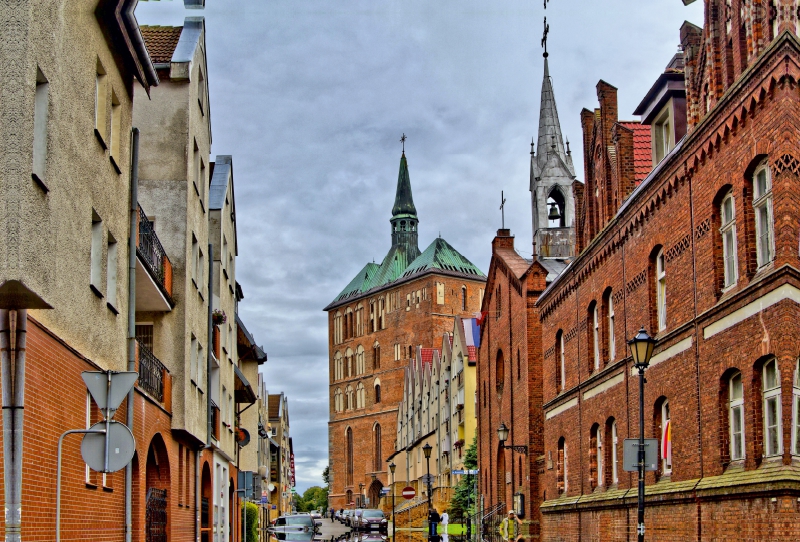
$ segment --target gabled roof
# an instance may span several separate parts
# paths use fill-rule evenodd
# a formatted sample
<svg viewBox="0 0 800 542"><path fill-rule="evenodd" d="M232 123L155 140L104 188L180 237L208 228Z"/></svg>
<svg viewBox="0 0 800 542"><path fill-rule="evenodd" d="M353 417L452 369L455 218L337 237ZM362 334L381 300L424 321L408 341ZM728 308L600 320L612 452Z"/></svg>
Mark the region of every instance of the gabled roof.
<svg viewBox="0 0 800 542"><path fill-rule="evenodd" d="M283 393L278 394L270 394L268 397L268 415L270 419L274 419L282 417Z"/></svg>
<svg viewBox="0 0 800 542"><path fill-rule="evenodd" d="M179 26L175 27L171 26L141 26L140 28L144 41L153 63L158 64L164 64L170 62L181 35L183 27Z"/></svg>
<svg viewBox="0 0 800 542"><path fill-rule="evenodd" d="M101 0L95 12L96 16L107 29L113 49L121 56L126 67L129 71L140 83L149 95L150 87L158 85L159 80L143 39L139 25L134 13L138 0Z"/></svg>
<svg viewBox="0 0 800 542"><path fill-rule="evenodd" d="M645 125L635 121L620 121L619 124L633 131L634 174L634 178L637 185L645 179L652 168L651 130L649 125Z"/></svg>
<svg viewBox="0 0 800 542"><path fill-rule="evenodd" d="M362 293L370 289L369 285L372 279L375 275L380 266L374 263L368 263L365 267L361 269L351 281L340 293L335 300L335 302L347 299L348 298Z"/></svg>

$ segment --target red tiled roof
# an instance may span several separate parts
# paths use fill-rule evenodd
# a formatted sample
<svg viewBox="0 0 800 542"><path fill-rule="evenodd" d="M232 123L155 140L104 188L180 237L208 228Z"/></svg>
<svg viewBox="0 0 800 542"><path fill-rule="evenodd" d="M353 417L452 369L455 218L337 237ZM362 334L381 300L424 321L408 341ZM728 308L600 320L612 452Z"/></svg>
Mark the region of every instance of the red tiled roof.
<svg viewBox="0 0 800 542"><path fill-rule="evenodd" d="M431 364L434 356L434 352L438 352L440 354L440 350L433 348L421 348L421 359L424 364Z"/></svg>
<svg viewBox="0 0 800 542"><path fill-rule="evenodd" d="M474 346L467 346L468 354L468 360L471 361L477 361L477 348Z"/></svg>
<svg viewBox="0 0 800 542"><path fill-rule="evenodd" d="M141 26L140 28L149 54L154 64L170 62L180 37L182 31L182 27L163 26Z"/></svg>
<svg viewBox="0 0 800 542"><path fill-rule="evenodd" d="M633 131L633 145L635 181L636 185L642 182L652 169L651 131L649 125L644 125L638 122L632 121L625 122L623 121L621 125Z"/></svg>

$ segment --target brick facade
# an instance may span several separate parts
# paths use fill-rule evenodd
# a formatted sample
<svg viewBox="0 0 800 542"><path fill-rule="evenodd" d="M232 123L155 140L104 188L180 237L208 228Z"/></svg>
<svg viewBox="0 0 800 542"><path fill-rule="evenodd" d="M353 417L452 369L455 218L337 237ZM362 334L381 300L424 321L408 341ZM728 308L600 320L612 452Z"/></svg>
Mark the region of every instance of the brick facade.
<svg viewBox="0 0 800 542"><path fill-rule="evenodd" d="M390 482L386 460L395 450L398 405L402 401L404 370L408 365L410 357L416 355L417 346L436 346L445 333L452 332L454 316L470 317L478 311L485 282L472 275L442 272L430 272L406 281L400 280L359 299L355 299L328 309L330 368L330 392L329 455L331 478L330 505L337 509L347 507L348 491L355 498L359 492L359 484L364 484L363 495L374 497L381 488ZM366 307L362 333L335 343L334 322L337 313L346 313L348 309L356 310L359 305ZM338 388L343 394L349 385L355 393L360 382L364 387L365 407L335 411L335 395ZM386 301L383 329L371 330L368 314L370 302ZM348 447L346 434L348 430L352 432L352 475L348 475ZM364 373L358 374L355 356L361 346L364 350ZM342 378L337 378L335 365L338 352L343 356L344 373ZM348 351L353 352L352 369L348 376L346 355ZM375 403L375 382L380 382L381 402ZM376 428L380 425L380 448L375 445ZM437 288L443 293L442 303L438 303ZM462 300L462 287L466 287L466 300ZM402 474L398 470L396 477L399 484ZM396 305L389 302L390 298L398 300ZM397 360L395 354L396 344L399 352ZM407 304L407 294L413 300ZM375 352L381 357L376 361ZM377 343L379 350L373 348ZM380 457L376 457L379 448Z"/></svg>

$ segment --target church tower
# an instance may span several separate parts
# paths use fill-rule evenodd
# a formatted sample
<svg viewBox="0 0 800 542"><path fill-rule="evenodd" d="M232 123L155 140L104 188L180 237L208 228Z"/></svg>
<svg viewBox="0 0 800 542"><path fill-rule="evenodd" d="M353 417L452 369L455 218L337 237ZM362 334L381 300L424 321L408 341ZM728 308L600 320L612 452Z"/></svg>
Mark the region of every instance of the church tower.
<svg viewBox="0 0 800 542"><path fill-rule="evenodd" d="M390 221L392 228L392 247L402 247L409 263L421 254L418 247L418 219L413 200L406 156L402 153L395 200Z"/></svg>
<svg viewBox="0 0 800 542"><path fill-rule="evenodd" d="M538 155L532 141L531 148L530 188L532 195L532 212L534 253L542 258L567 258L575 255L575 236L574 231L575 207L572 189L575 174L568 139L565 150L548 65L548 52L544 51L544 74L542 87L538 134Z"/></svg>

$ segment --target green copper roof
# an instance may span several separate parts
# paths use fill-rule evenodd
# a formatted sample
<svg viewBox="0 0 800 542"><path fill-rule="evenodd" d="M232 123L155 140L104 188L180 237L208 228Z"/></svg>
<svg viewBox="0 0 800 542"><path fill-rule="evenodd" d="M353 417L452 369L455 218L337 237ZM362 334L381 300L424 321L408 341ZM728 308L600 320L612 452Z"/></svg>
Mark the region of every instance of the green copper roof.
<svg viewBox="0 0 800 542"><path fill-rule="evenodd" d="M437 238L429 247L404 270L402 276L406 277L433 269L437 269L484 277L486 276L473 264L457 251L448 243L443 238Z"/></svg>
<svg viewBox="0 0 800 542"><path fill-rule="evenodd" d="M401 159L397 186L396 197L392 212L393 217L400 215L411 215L416 216L416 210L413 201L409 173L405 154L403 153Z"/></svg>
<svg viewBox="0 0 800 542"><path fill-rule="evenodd" d="M374 275L379 266L374 263L368 263L343 290L337 297L336 300L337 301L359 294L369 289L370 280Z"/></svg>

